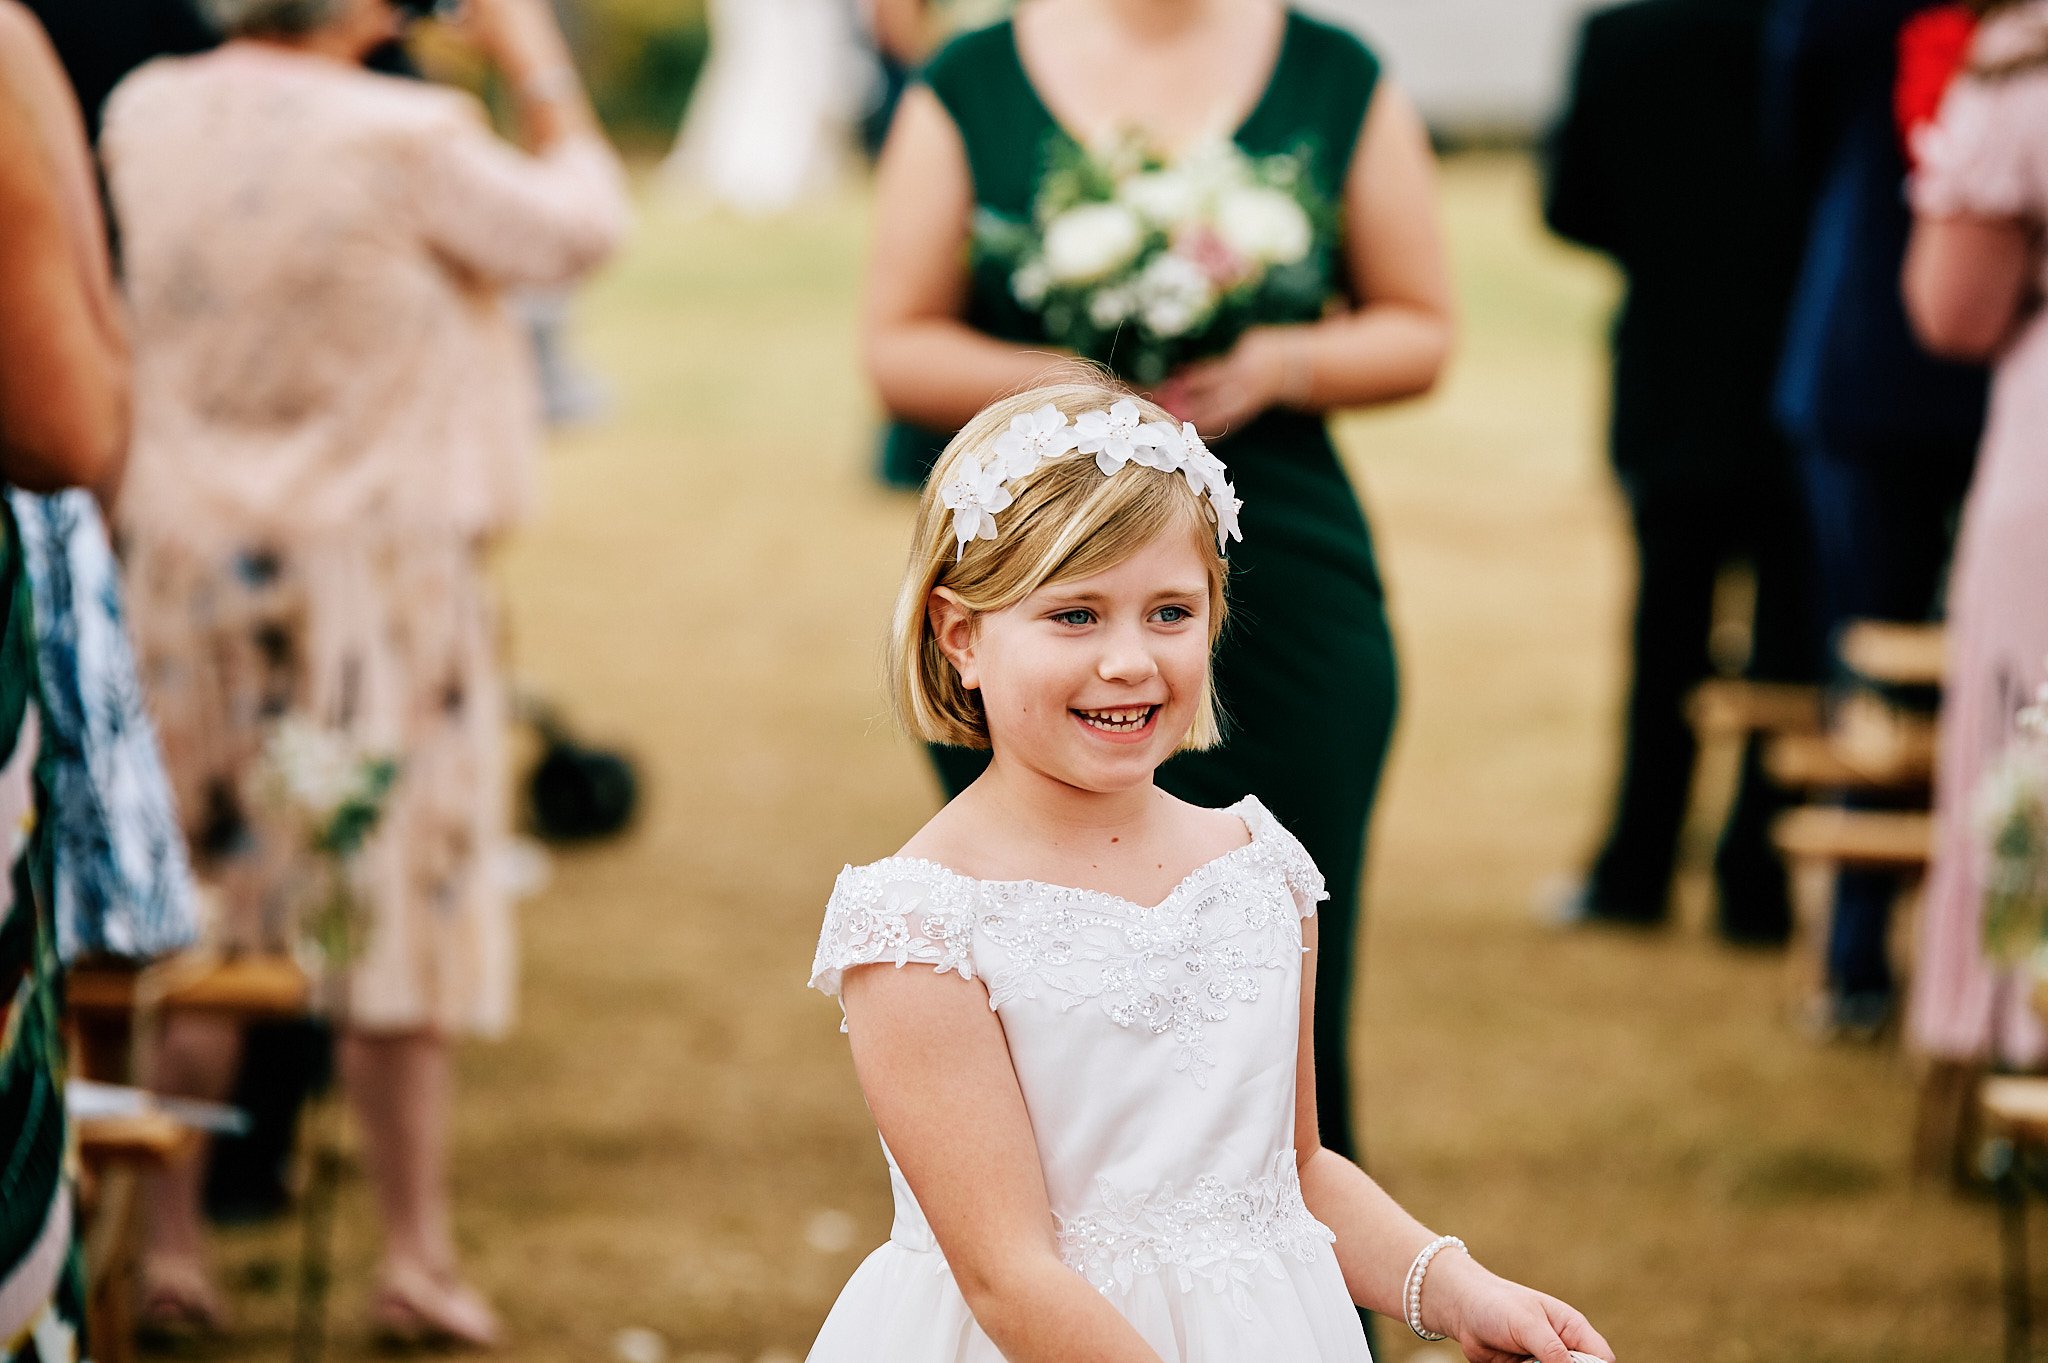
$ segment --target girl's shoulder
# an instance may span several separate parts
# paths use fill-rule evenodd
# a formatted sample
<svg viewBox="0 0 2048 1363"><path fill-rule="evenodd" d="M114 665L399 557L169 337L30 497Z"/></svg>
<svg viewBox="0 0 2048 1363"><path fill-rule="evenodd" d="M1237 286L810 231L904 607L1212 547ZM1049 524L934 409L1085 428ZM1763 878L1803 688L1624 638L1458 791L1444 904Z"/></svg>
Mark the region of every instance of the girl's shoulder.
<svg viewBox="0 0 2048 1363"><path fill-rule="evenodd" d="M846 968L882 962L904 967L914 962L930 965L940 974L951 970L970 980L975 977L971 948L980 883L925 858L899 855L841 870L828 900L810 979L811 986L836 998Z"/></svg>
<svg viewBox="0 0 2048 1363"><path fill-rule="evenodd" d="M1317 905L1328 898L1325 879L1304 845L1256 796L1248 795L1227 811L1241 819L1251 835L1250 857L1254 864L1278 876L1292 893L1297 909L1304 918L1313 915Z"/></svg>

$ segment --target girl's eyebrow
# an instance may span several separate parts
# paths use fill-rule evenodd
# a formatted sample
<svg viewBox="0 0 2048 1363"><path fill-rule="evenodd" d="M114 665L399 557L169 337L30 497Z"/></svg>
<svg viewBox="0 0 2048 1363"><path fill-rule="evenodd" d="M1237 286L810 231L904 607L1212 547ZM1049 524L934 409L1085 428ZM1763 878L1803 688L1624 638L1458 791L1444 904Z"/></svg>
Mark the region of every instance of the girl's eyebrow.
<svg viewBox="0 0 2048 1363"><path fill-rule="evenodd" d="M1064 602L1080 604L1101 604L1110 599L1105 593L1093 590L1071 591L1049 587L1045 591L1047 602ZM1207 585L1179 585L1160 588L1148 594L1149 599L1180 598L1202 598L1207 596Z"/></svg>

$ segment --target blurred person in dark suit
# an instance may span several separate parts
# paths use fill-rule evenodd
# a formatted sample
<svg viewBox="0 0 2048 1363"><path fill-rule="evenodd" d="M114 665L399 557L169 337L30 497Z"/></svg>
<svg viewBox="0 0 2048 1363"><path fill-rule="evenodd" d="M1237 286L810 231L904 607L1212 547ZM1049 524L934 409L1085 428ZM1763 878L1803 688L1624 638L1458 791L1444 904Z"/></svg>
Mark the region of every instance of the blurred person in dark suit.
<svg viewBox="0 0 2048 1363"><path fill-rule="evenodd" d="M1906 164L1893 110L1899 32L1930 0L1776 0L1768 35L1765 108L1783 160L1805 199L1809 227L1776 387L1775 409L1782 428L1799 449L1817 553L1822 640L1829 644L1847 622L1861 618L1922 622L1937 615L1958 506L1968 484L1984 416L1986 376L1982 366L1936 360L1910 332L1898 284L1911 222L1905 190ZM1872 1035L1890 1019L1895 985L1886 947L1890 910L1900 886L1891 874L1847 871L1838 878L1829 946L1824 1028L1851 1035Z"/></svg>
<svg viewBox="0 0 2048 1363"><path fill-rule="evenodd" d="M1592 14L1583 28L1569 99L1549 143L1546 219L1555 233L1610 256L1626 276L1627 291L1613 330L1612 458L1631 513L1640 573L1632 630L1633 677L1627 708L1625 750L1609 832L1588 876L1566 908L1570 920L1649 925L1664 921L1696 760L1696 742L1682 710L1687 694L1713 671L1709 643L1717 578L1733 562L1753 564L1757 584L1750 675L1771 680L1811 680L1820 669L1811 620L1807 535L1792 458L1769 418L1769 388L1797 259L1798 228L1789 194L1768 172L1760 111L1763 32L1769 0L1633 0ZM1719 932L1741 944L1781 944L1791 928L1786 877L1767 835L1782 800L1762 772L1758 743L1750 742L1715 859Z"/></svg>

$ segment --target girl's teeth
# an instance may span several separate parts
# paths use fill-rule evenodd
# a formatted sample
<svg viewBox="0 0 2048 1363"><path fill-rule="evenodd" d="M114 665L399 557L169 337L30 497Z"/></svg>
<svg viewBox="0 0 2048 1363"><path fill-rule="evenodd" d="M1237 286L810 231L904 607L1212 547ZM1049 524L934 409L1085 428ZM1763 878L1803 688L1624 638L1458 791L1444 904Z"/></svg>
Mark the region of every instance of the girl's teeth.
<svg viewBox="0 0 2048 1363"><path fill-rule="evenodd" d="M1093 726L1109 731L1129 732L1141 728L1150 719L1154 706L1128 710L1083 710L1078 712L1085 721Z"/></svg>

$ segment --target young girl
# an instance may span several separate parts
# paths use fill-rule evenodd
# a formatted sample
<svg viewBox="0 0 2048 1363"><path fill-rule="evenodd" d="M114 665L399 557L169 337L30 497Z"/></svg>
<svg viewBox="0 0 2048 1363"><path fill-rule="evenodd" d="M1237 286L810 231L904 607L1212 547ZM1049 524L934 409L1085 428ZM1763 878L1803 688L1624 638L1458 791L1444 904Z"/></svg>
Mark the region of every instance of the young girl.
<svg viewBox="0 0 2048 1363"><path fill-rule="evenodd" d="M1251 797L1220 811L1179 802L1154 786L1154 770L1176 751L1215 743L1220 722L1208 662L1224 618L1225 557L1239 508L1222 463L1160 407L1093 380L1040 388L985 408L949 445L924 493L892 639L892 695L906 726L923 739L992 749L990 768L891 858L842 872L830 901L811 984L841 998L856 1068L886 1146L897 1206L890 1240L858 1269L823 1328L810 1363L1363 1363L1369 1356L1354 1302L1405 1320L1426 1338L1454 1337L1472 1360L1565 1363L1572 1348L1613 1357L1602 1337L1571 1307L1486 1272L1450 1237L1433 1237L1353 1164L1318 1146L1312 1045L1315 914L1324 881L1298 842Z"/></svg>

